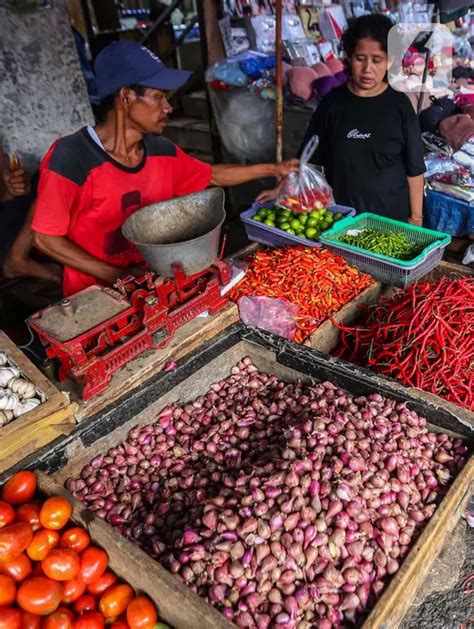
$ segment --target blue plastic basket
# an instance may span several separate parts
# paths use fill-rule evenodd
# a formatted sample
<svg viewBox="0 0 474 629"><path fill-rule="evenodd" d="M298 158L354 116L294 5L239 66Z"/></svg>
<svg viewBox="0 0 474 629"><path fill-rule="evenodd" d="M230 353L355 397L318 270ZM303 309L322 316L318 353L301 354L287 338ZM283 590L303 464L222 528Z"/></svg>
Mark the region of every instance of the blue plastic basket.
<svg viewBox="0 0 474 629"><path fill-rule="evenodd" d="M442 258L445 249L451 241L451 237L447 234L427 229L369 213L363 213L354 218L346 218L338 222L329 230L321 234L321 240L325 247L342 256L350 264L356 267L361 271L369 274L383 283L401 287L405 287L422 277L435 268ZM371 228L384 232L395 231L402 233L409 238L412 243L423 247L422 251L411 261L399 260L342 242L338 240L350 230L360 230Z"/></svg>
<svg viewBox="0 0 474 629"><path fill-rule="evenodd" d="M247 237L251 240L272 247L279 247L295 245L302 245L312 247L317 247L323 244L318 240L311 240L293 235L287 233L275 227L268 226L263 223L252 220L253 216L263 207L270 208L275 205L272 203L263 203L255 202L249 209L241 213L240 217L245 226ZM354 208L337 205L332 205L327 208L330 212L343 214L345 218L355 216L356 212Z"/></svg>

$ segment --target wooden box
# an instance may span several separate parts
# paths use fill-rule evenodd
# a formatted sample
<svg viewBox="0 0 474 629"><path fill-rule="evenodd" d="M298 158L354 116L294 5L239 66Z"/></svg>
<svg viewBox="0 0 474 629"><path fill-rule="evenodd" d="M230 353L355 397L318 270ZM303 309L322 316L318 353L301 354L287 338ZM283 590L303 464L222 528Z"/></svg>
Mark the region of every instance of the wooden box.
<svg viewBox="0 0 474 629"><path fill-rule="evenodd" d="M9 468L38 449L54 440L60 436L69 434L75 425L73 414L75 406L69 404L69 397L60 391L42 374L4 332L0 331L0 350L6 353L12 362L37 388L44 395L45 400L42 404L0 428L0 473Z"/></svg>
<svg viewBox="0 0 474 629"><path fill-rule="evenodd" d="M210 384L228 375L232 366L245 356L250 356L257 367L286 380L330 380L349 391L362 395L376 392L399 401L406 401L408 406L429 419L430 430L447 432L467 440L472 439L472 431L450 410L431 403L385 379L365 370L263 332L252 331L237 323L180 362L175 372L160 375L114 407L78 424L74 432L55 448L30 463L32 468L45 470L53 478L43 485L57 493L67 477L78 475L82 468L94 456L123 441L132 427L153 421L162 407L178 400L182 402L190 401L209 389ZM164 619L178 629L203 627L214 629L232 626L219 613L177 581L141 550L126 540L82 505L76 505L76 513L79 520L90 528L92 535L110 554L113 569L135 586L148 592L158 606ZM456 523L467 500L474 475L474 458L471 458L454 481L447 494L365 622L366 629L395 629L408 609L424 576Z"/></svg>

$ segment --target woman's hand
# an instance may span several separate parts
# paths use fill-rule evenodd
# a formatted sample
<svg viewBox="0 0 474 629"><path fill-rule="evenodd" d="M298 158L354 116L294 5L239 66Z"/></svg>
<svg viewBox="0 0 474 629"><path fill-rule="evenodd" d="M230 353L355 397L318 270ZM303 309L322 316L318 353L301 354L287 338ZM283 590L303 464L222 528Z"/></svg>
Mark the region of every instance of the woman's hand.
<svg viewBox="0 0 474 629"><path fill-rule="evenodd" d="M278 196L279 192L280 186L277 186L277 187L271 190L262 191L257 197L256 200L260 203L266 203L275 201Z"/></svg>

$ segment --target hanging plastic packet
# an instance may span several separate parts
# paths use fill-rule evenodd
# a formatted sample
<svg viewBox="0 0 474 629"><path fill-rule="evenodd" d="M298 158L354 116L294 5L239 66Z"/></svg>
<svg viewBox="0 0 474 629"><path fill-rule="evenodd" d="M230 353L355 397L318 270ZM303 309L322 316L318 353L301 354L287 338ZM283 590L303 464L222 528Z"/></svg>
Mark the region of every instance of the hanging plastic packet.
<svg viewBox="0 0 474 629"><path fill-rule="evenodd" d="M310 140L305 147L300 160L300 170L296 173L290 173L283 181L279 195L276 201L277 206L299 213L309 212L327 207L333 200L331 188L321 173L314 167L309 164L310 159L317 148L319 143L319 138L315 135Z"/></svg>

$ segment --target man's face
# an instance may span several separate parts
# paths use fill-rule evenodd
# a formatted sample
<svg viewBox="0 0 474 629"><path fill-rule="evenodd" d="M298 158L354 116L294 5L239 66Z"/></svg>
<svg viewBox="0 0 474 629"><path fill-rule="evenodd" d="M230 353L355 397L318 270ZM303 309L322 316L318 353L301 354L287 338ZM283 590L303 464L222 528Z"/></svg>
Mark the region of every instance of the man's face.
<svg viewBox="0 0 474 629"><path fill-rule="evenodd" d="M141 96L137 96L132 90L130 96L130 103L128 113L130 119L144 134L162 134L165 128L169 116L172 112L172 108L167 99L167 93L161 90L150 88L146 88L145 93Z"/></svg>

